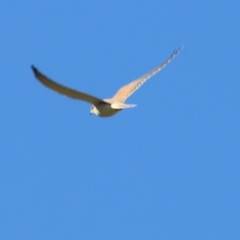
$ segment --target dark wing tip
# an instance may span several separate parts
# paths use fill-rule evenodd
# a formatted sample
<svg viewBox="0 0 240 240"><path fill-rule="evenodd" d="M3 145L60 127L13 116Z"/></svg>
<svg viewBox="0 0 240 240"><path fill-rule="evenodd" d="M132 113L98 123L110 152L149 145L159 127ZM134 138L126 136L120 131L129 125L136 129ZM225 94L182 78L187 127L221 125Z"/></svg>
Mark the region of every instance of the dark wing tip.
<svg viewBox="0 0 240 240"><path fill-rule="evenodd" d="M31 65L31 67L35 75L38 73L38 72L37 68L33 65Z"/></svg>

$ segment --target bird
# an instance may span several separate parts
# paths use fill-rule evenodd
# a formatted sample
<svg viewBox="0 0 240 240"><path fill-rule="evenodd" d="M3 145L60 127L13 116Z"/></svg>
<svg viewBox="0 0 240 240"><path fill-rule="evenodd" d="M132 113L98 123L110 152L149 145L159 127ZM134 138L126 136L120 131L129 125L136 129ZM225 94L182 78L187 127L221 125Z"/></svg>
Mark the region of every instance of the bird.
<svg viewBox="0 0 240 240"><path fill-rule="evenodd" d="M114 115L120 111L124 109L131 108L136 106L136 104L129 104L125 103L126 99L131 95L138 89L149 79L164 68L168 64L180 53L182 47L174 50L172 54L163 62L155 68L139 78L120 88L115 94L112 98L104 99L99 98L83 92L70 88L64 86L52 80L46 76L41 73L34 65L30 65L36 78L44 85L54 91L73 99L81 100L87 102L91 104L90 114L93 114L100 117L110 117Z"/></svg>

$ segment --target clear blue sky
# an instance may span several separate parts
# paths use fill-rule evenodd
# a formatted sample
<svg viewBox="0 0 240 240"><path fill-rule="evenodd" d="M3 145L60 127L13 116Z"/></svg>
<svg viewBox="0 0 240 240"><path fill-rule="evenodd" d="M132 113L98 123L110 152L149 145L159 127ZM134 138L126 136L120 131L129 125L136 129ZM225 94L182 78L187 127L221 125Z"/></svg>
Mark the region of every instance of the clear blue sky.
<svg viewBox="0 0 240 240"><path fill-rule="evenodd" d="M240 1L195 1L185 0L175 1L143 0L107 1L51 1L9 0L0 2L1 28L0 52L1 56L0 72L1 78L0 111L0 239L11 240L113 239L194 240L206 239L231 240L240 239L240 36ZM184 44L184 49L166 68L155 76L128 99L128 103L138 104L136 108L123 111L111 118L101 118L89 115L90 105L64 97L49 90L37 82L30 68L31 63L44 73L60 83L103 98L111 97L119 87L139 77L158 65L170 55L174 49Z"/></svg>

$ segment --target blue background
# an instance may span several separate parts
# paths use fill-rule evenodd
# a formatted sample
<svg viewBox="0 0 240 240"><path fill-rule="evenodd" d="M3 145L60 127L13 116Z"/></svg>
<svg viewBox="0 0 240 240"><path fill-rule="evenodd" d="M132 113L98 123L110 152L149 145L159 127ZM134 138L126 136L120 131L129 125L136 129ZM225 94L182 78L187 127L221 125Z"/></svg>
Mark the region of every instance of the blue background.
<svg viewBox="0 0 240 240"><path fill-rule="evenodd" d="M33 1L2 0L0 4L1 25L0 60L1 93L0 103L0 239L36 240L61 239L195 239L240 239L240 150L240 109L240 32L239 1L194 1L186 0L174 1L144 0L112 1L55 1L51 0ZM89 117L90 105L58 95L44 87L36 81L30 68L31 63L49 77L67 86L81 90L102 98L109 98L123 85L141 76L165 60L174 49L184 44L184 49L171 63L128 99L128 103L138 104L136 108L125 110L110 118Z"/></svg>

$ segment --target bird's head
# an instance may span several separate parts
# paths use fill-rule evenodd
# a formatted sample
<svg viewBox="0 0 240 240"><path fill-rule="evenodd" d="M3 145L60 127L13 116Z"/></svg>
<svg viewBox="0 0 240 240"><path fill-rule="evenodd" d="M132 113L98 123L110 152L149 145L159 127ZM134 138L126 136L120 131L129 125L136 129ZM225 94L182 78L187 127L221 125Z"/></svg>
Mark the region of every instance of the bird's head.
<svg viewBox="0 0 240 240"><path fill-rule="evenodd" d="M99 111L98 110L95 106L96 105L92 105L90 111L90 115L92 115L93 114L98 116L99 115Z"/></svg>

